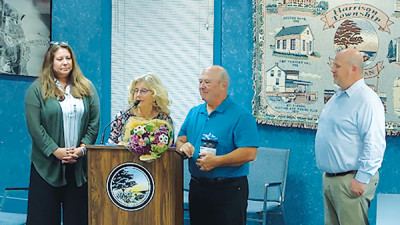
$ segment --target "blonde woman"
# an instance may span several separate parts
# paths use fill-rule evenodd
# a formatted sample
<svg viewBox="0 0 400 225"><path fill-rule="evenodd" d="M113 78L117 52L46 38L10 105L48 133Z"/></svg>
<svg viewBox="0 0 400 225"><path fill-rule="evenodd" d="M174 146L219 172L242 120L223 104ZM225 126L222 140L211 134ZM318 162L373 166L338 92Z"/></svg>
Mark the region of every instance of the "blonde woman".
<svg viewBox="0 0 400 225"><path fill-rule="evenodd" d="M125 132L125 126L130 118L136 117L148 119L157 119L166 120L173 128L173 122L170 116L170 112L168 108L170 102L168 99L168 93L163 87L160 80L157 75L148 73L135 77L132 81L129 87L129 94L128 99L130 106L133 106L134 102L138 100L140 101L139 105L131 110L130 112L122 111L116 115L116 121L112 125L111 131L109 135L108 143L113 144L117 144L123 140L123 136Z"/></svg>
<svg viewBox="0 0 400 225"><path fill-rule="evenodd" d="M87 166L86 145L94 144L99 130L99 101L97 93L92 83L84 77L76 61L75 56L70 46L66 43L51 42L50 46L45 55L39 79L34 82L28 90L25 100L26 120L29 132L32 139L31 172L29 188L27 225L46 224L61 224L61 206L63 213L63 225L88 225L88 213Z"/></svg>

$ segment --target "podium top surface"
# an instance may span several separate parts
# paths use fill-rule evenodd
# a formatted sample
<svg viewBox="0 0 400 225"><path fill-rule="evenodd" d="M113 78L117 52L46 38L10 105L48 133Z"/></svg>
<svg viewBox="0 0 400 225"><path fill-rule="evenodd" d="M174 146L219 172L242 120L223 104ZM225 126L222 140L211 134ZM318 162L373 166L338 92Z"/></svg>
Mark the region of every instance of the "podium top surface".
<svg viewBox="0 0 400 225"><path fill-rule="evenodd" d="M115 150L128 150L125 146L121 145L89 145L88 144L87 149L92 150L102 150L106 149ZM169 148L165 151L172 151L176 152L176 149L174 148Z"/></svg>

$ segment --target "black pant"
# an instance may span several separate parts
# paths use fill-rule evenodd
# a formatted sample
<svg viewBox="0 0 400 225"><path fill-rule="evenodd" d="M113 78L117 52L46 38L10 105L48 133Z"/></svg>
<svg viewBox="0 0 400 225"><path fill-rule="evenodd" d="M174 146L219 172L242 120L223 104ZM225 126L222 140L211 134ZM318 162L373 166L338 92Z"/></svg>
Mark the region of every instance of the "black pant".
<svg viewBox="0 0 400 225"><path fill-rule="evenodd" d="M190 221L191 225L246 225L246 216L247 202L249 193L248 188L248 182L247 177L241 177L234 180L229 180L211 184L199 182L191 179L190 183L189 198L189 205Z"/></svg>
<svg viewBox="0 0 400 225"><path fill-rule="evenodd" d="M63 211L63 225L88 225L88 196L87 183L77 188L74 172L74 165L72 164L67 165L66 174L67 184L60 187L54 187L47 183L38 173L32 163L31 168L28 201L28 206L27 225L60 225L61 219L61 206Z"/></svg>

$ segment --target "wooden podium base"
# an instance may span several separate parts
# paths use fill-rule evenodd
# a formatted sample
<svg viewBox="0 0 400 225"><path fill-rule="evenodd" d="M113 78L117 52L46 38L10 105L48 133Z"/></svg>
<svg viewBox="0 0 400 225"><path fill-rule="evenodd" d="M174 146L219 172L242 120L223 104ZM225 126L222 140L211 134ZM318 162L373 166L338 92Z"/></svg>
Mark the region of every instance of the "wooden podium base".
<svg viewBox="0 0 400 225"><path fill-rule="evenodd" d="M183 225L183 161L181 156L173 149L169 149L162 154L161 158L157 159L150 163L140 161L138 157L129 152L125 147L117 146L87 146L88 152L88 180L89 202L89 225L108 225L112 224L125 225ZM149 171L154 180L154 196L147 206L137 211L127 211L119 208L111 201L107 193L107 179L109 175L113 170L117 166L128 162L132 162L143 166Z"/></svg>

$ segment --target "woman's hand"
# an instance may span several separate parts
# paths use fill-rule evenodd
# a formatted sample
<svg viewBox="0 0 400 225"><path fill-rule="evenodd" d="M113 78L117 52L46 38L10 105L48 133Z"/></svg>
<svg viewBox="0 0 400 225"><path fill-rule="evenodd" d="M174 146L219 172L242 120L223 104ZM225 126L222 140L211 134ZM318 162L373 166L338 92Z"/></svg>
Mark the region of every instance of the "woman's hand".
<svg viewBox="0 0 400 225"><path fill-rule="evenodd" d="M66 152L68 154L62 158L62 163L71 163L71 164L76 162L78 158L82 156L83 155L82 150L80 147L77 148L75 147L71 148L68 148Z"/></svg>
<svg viewBox="0 0 400 225"><path fill-rule="evenodd" d="M67 152L67 148L57 148L52 154L57 158L60 160L63 160L63 157L66 157L68 155Z"/></svg>

